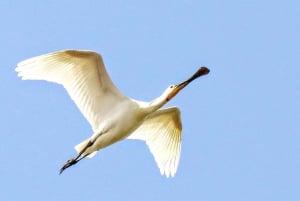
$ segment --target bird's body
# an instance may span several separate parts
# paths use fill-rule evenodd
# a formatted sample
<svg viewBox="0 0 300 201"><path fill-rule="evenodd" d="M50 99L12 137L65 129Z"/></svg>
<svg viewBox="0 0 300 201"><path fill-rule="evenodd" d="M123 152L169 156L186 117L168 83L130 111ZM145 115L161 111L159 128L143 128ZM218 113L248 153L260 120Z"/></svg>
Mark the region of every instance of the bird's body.
<svg viewBox="0 0 300 201"><path fill-rule="evenodd" d="M147 114L139 104L135 101L131 101L126 98L119 103L115 105L111 108L111 112L107 113L104 117L105 120L99 124L99 127L95 131L91 138L95 140L94 144L87 149L84 154L90 154L98 150L108 146L127 137L138 127L142 124ZM81 149L80 145L76 149L79 153ZM89 138L84 142L87 142L91 139ZM123 115L126 114L126 116Z"/></svg>
<svg viewBox="0 0 300 201"><path fill-rule="evenodd" d="M16 69L22 79L37 80L44 80L57 83L63 85L72 99L89 122L93 130L93 135L76 146L77 156L67 161L60 171L61 172L86 157L93 157L98 150L124 139L138 139L146 141L160 169L161 173L167 176L174 176L178 166L180 156L181 144L181 127L180 112L178 108L174 107L164 109L160 109L163 105L176 95L179 91L199 76L207 74L210 71L204 67L200 68L192 77L178 85L172 85L165 90L162 95L150 102L137 101L122 94L114 85L107 73L100 55L95 52L87 51L65 50L44 55L32 58L19 63Z"/></svg>

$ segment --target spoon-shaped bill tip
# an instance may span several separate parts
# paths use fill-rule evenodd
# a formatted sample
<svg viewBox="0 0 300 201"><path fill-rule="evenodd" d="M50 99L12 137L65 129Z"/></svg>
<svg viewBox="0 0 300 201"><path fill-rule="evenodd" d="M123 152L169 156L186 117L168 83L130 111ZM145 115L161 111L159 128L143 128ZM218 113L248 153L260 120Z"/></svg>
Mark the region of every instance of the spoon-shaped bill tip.
<svg viewBox="0 0 300 201"><path fill-rule="evenodd" d="M196 78L197 78L203 75L205 75L209 73L210 71L207 67L203 66L199 68L197 72L192 76Z"/></svg>
<svg viewBox="0 0 300 201"><path fill-rule="evenodd" d="M207 67L203 66L199 68L193 75L193 76L188 79L187 82L190 82L196 79L201 76L208 74L210 71Z"/></svg>

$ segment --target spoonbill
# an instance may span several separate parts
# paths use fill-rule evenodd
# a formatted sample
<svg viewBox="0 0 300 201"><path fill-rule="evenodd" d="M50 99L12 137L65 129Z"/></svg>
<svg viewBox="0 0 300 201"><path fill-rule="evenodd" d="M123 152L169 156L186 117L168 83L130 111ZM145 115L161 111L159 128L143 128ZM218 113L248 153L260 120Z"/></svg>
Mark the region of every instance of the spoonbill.
<svg viewBox="0 0 300 201"><path fill-rule="evenodd" d="M209 73L209 69L203 66L198 69L194 75L177 85L171 85L157 98L149 102L140 101L127 97L118 90L108 75L103 62L101 55L92 51L64 50L30 58L17 64L16 72L24 80L45 80L63 85L66 90L81 112L91 125L93 132L92 136L75 146L77 155L66 162L60 170L60 174L67 168L75 164L86 157L93 157L97 151L123 139L136 139L145 141L154 157L162 175L174 177L178 167L181 149L181 138L182 128L180 114L180 110L176 107L172 107L161 109L160 108L173 98L177 93L198 77Z"/></svg>

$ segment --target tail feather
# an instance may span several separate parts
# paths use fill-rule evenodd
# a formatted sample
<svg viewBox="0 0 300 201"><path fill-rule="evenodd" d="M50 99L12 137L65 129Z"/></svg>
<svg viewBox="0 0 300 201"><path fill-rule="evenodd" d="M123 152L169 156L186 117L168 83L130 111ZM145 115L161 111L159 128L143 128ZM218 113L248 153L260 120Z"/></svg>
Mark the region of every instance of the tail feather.
<svg viewBox="0 0 300 201"><path fill-rule="evenodd" d="M90 139L89 138L85 140L78 144L74 147L77 152L78 153L79 153L86 147L89 142ZM97 151L93 151L95 152L89 153L87 152L83 153L83 155L88 154L86 157L91 158L97 153ZM88 148L87 151L89 150Z"/></svg>

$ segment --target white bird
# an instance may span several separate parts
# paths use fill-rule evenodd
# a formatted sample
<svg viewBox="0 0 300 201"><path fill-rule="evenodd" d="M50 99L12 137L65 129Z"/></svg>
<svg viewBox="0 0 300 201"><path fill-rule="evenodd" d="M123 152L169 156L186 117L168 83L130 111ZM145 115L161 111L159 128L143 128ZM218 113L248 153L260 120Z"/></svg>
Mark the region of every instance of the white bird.
<svg viewBox="0 0 300 201"><path fill-rule="evenodd" d="M174 107L159 109L177 94L182 89L195 79L201 76L209 73L209 69L205 67L201 67L194 75L182 83L175 85L171 85L157 98L149 102L140 101L127 97L120 92L113 83L107 73L101 56L97 52L89 51L64 50L31 58L18 63L16 70L19 76L24 80L44 80L57 83L63 85L66 90L81 112L92 126L93 132L92 136L75 146L75 148L78 154L73 158L67 161L60 170L60 174L67 168L75 164L82 159L86 157L91 157L95 155L97 151L123 139L135 139L144 140L147 144L159 168L162 175L170 176L174 177L178 167L181 149L181 136L182 128L179 108Z"/></svg>

